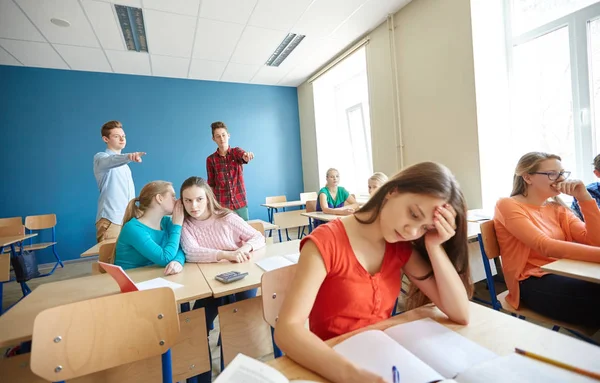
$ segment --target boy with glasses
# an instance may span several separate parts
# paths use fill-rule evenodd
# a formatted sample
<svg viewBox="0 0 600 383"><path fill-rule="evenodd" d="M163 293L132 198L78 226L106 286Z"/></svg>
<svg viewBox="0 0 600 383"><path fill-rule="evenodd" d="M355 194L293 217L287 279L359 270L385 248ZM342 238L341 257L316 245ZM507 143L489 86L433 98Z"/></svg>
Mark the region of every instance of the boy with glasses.
<svg viewBox="0 0 600 383"><path fill-rule="evenodd" d="M127 205L131 199L135 198L135 189L130 168L126 165L130 162L142 162L142 157L147 153L139 152L120 154L126 144L126 137L120 121L109 121L102 126L101 131L102 138L108 147L105 151L97 153L94 157L94 173L100 193L96 219L96 234L97 242L109 239L116 239L120 232L123 218Z"/></svg>
<svg viewBox="0 0 600 383"><path fill-rule="evenodd" d="M587 190L595 201L600 207L600 183L595 182L586 186ZM593 172L596 177L600 179L600 154L595 157L593 162L594 168ZM574 198L571 208L576 215L584 222L584 219L580 209L578 201Z"/></svg>

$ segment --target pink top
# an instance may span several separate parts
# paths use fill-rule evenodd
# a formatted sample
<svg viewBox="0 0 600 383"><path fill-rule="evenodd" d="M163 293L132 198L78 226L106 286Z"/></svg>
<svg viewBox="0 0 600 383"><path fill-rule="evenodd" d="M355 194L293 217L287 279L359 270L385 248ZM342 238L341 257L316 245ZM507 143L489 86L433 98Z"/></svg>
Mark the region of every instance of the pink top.
<svg viewBox="0 0 600 383"><path fill-rule="evenodd" d="M217 262L217 256L220 251L234 251L246 244L250 245L254 251L265 246L265 239L263 235L248 224L235 213L231 213L222 218L217 218L213 215L208 219L203 221L188 217L184 220L181 236L181 246L185 254L187 262L206 263Z"/></svg>

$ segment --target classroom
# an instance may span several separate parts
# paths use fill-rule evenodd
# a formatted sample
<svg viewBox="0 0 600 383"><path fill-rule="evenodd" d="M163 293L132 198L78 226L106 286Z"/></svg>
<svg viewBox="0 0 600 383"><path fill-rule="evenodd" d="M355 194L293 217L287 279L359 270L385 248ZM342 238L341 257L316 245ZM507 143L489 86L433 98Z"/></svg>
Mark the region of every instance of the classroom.
<svg viewBox="0 0 600 383"><path fill-rule="evenodd" d="M600 0L0 0L0 118L3 142L0 221L0 382L272 382L594 382L600 375L600 133Z"/></svg>

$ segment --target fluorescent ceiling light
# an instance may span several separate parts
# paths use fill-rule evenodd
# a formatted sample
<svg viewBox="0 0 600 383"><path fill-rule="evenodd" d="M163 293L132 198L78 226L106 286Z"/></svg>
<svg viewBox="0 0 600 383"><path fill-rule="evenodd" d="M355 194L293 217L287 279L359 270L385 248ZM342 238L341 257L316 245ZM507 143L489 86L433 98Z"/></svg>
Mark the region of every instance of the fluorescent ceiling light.
<svg viewBox="0 0 600 383"><path fill-rule="evenodd" d="M115 4L115 8L126 44L128 50L140 52L148 52L148 46L145 31L143 13L141 8L129 7Z"/></svg>
<svg viewBox="0 0 600 383"><path fill-rule="evenodd" d="M304 39L305 35L289 33L283 40L269 58L266 63L267 66L273 66L278 67L300 43Z"/></svg>

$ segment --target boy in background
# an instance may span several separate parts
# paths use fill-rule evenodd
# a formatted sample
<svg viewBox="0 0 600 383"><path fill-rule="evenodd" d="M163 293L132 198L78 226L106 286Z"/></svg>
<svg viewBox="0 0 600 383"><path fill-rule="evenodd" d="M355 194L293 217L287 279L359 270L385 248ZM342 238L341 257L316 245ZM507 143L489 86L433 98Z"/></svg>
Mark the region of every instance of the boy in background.
<svg viewBox="0 0 600 383"><path fill-rule="evenodd" d="M587 189L591 196L595 199L596 203L600 206L600 183L595 182L586 186ZM600 154L595 157L593 162L594 168L593 172L596 177L600 179ZM571 208L576 215L583 221L584 219L579 206L578 201L574 198Z"/></svg>

